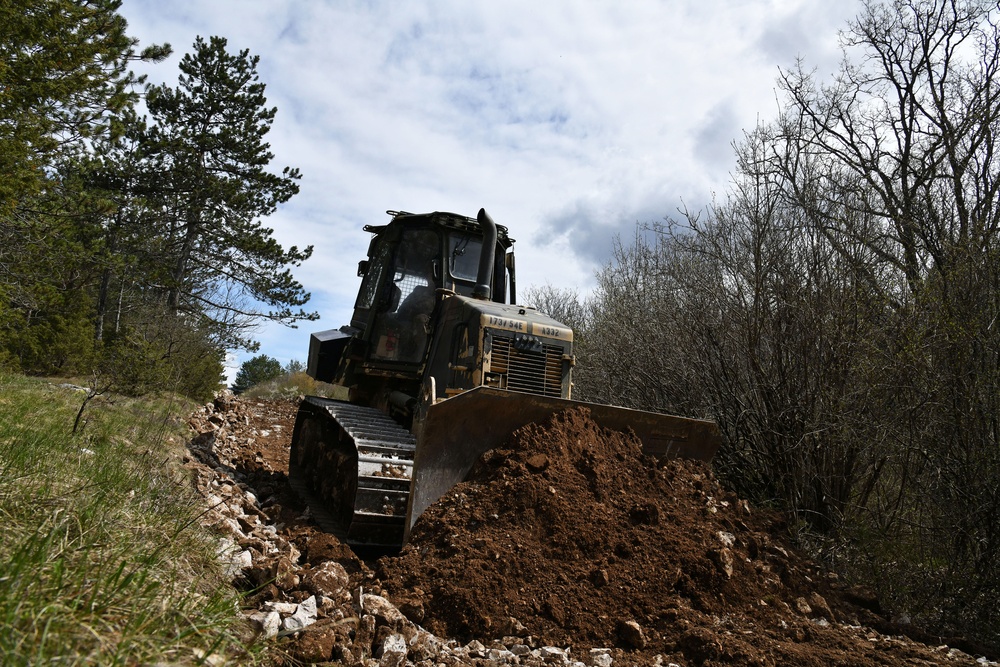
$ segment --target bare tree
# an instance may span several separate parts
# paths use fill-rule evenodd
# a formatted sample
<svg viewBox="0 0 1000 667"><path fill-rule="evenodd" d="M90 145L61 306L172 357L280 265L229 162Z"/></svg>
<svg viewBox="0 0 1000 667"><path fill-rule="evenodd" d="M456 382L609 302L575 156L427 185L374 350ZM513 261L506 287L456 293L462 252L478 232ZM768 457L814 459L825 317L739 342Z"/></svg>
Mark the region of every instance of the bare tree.
<svg viewBox="0 0 1000 667"><path fill-rule="evenodd" d="M895 0L887 3L868 2L843 37L846 57L837 78L827 86L799 67L781 75L787 98L770 161L786 180L792 200L804 211L808 228L824 236L858 276L865 276L891 307L874 367L882 370L871 408L894 447L883 451L857 507L869 517L855 528L883 537L887 563L872 561L874 576L895 588L888 593L911 614L942 626L996 628L995 606L981 602L999 594L1000 502L992 481L1000 470L997 383L1000 379L1000 343L995 324L1000 314L998 252L1000 166L996 144L1000 121L1000 33L997 4L980 0ZM913 578L932 577L936 584L933 596L907 592Z"/></svg>
<svg viewBox="0 0 1000 667"><path fill-rule="evenodd" d="M715 466L747 495L780 502L791 511L799 528L837 565L877 589L887 606L941 632L969 633L1000 645L1000 615L994 602L1000 594L1000 415L1000 264L997 133L1000 128L1000 90L996 81L1000 52L997 4L973 0L871 0L843 34L844 59L837 77L824 83L800 64L779 78L785 95L778 119L749 134L737 146L738 167L729 193L702 212L640 230L630 244L617 243L613 259L599 275L586 340L600 383L582 383L601 400L716 418L728 440Z"/></svg>
<svg viewBox="0 0 1000 667"><path fill-rule="evenodd" d="M946 271L957 248L985 249L994 242L1000 220L997 204L998 178L996 155L997 130L1000 125L1000 89L996 80L1000 57L1000 36L995 21L995 3L978 0L895 0L882 4L869 0L843 36L845 57L838 76L831 84L819 83L802 65L783 73L779 82L789 98L781 122L783 137L793 149L775 153L775 162L803 200L833 198L839 203L849 203L858 215L849 217L827 216L822 207L810 211L814 225L845 249L857 243L905 276L911 291L917 294L930 270Z"/></svg>

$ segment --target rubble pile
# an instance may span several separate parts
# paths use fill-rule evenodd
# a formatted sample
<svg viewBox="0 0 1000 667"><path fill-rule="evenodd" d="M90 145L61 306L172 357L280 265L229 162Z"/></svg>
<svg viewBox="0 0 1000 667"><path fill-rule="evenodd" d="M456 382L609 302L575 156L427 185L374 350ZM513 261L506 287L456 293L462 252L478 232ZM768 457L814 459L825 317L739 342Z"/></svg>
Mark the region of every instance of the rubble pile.
<svg viewBox="0 0 1000 667"><path fill-rule="evenodd" d="M219 557L245 598L245 615L258 641L270 641L290 664L333 662L348 665L597 665L880 665L977 665L977 660L949 645L927 646L899 634L881 616L873 596L847 586L791 549L780 516L755 509L721 487L706 466L686 461L657 462L644 456L631 436L603 431L584 412L572 411L518 431L507 446L487 453L468 479L423 514L403 552L370 565L312 523L308 510L293 494L284 475L297 402L240 400L224 396L192 416L188 467L209 508L202 520L219 534Z"/></svg>

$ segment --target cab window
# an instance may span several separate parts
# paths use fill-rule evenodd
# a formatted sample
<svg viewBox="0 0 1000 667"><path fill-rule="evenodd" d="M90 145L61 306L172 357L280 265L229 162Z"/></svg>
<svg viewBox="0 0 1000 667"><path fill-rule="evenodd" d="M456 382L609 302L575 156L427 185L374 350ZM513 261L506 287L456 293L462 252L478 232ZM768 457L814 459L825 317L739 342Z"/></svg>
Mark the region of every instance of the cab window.
<svg viewBox="0 0 1000 667"><path fill-rule="evenodd" d="M476 282L482 245L482 240L462 234L449 234L448 255L449 272L453 279L470 282Z"/></svg>

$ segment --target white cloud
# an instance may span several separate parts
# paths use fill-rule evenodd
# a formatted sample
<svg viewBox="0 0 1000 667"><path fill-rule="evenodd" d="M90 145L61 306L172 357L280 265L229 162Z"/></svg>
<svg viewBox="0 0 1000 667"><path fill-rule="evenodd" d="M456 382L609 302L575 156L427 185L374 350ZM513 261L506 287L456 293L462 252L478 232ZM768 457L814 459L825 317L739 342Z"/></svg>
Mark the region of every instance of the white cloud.
<svg viewBox="0 0 1000 667"><path fill-rule="evenodd" d="M283 245L316 245L314 257L296 272L324 319L293 331L267 325L261 332L262 351L280 359L305 358L309 330L337 327L348 320L357 285L356 268L369 243L361 225L385 221L385 209L448 210L472 215L482 206L517 239L519 284L549 284L586 290L610 250L614 233L630 234L634 225L674 213L682 201L696 209L725 188L734 162L729 143L776 110L774 78L799 55L822 72L832 71L838 59L836 33L855 12L858 2L818 3L801 0L689 0L628 2L474 2L382 1L278 3L261 0L173 1L125 0L121 10L141 43L172 42L176 53L170 62L145 69L154 81L176 82L176 64L198 35L227 37L232 50L246 48L261 57L259 71L278 114L269 137L277 166L292 165L303 170L302 192L267 222Z"/></svg>

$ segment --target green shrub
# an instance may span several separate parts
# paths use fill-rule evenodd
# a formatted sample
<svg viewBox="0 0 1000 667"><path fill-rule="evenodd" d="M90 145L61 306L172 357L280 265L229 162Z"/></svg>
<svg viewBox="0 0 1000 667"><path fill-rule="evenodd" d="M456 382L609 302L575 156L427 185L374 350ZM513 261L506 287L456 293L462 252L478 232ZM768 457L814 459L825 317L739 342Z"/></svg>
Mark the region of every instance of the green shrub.
<svg viewBox="0 0 1000 667"><path fill-rule="evenodd" d="M252 398L280 398L293 399L301 395L311 395L328 397L347 401L347 388L317 381L302 371L285 373L273 379L256 385L247 391L245 395Z"/></svg>

